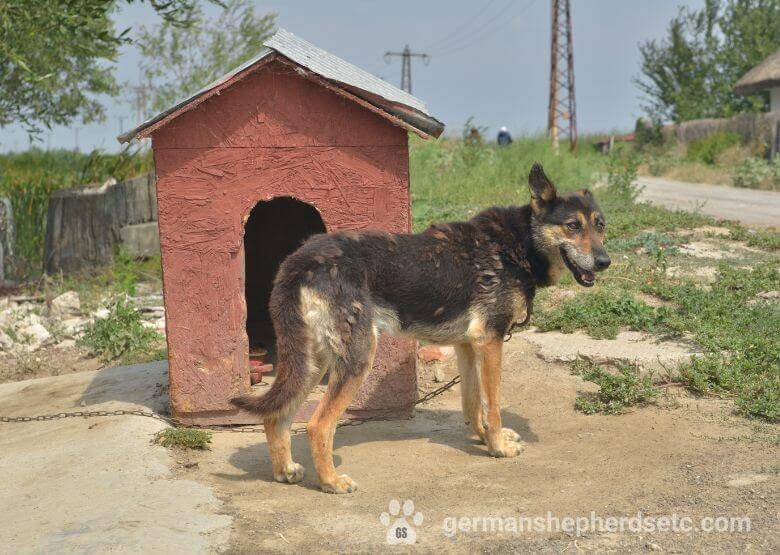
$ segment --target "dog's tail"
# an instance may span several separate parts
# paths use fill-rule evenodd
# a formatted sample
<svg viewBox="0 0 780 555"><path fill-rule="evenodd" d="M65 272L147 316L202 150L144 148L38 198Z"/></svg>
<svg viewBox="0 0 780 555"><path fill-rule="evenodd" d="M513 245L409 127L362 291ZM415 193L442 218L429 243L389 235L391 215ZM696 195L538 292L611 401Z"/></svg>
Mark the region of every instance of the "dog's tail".
<svg viewBox="0 0 780 555"><path fill-rule="evenodd" d="M309 336L306 324L301 313L299 284L278 280L272 291L269 305L276 336L277 361L276 365L277 375L270 389L263 395L259 396L250 394L237 397L230 400L233 405L264 416L272 416L287 411L299 397L306 394L306 385L310 371L307 354L309 343Z"/></svg>

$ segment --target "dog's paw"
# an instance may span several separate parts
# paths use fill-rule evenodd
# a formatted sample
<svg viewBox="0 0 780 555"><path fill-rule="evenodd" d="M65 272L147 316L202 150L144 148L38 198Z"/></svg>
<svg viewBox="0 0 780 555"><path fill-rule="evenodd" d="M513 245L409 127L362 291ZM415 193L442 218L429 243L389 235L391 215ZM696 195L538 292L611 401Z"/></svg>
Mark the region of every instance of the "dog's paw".
<svg viewBox="0 0 780 555"><path fill-rule="evenodd" d="M521 453L522 449L521 445L515 442L509 441L505 441L500 447L494 448L489 448L489 452L491 456L499 458L509 458L518 456Z"/></svg>
<svg viewBox="0 0 780 555"><path fill-rule="evenodd" d="M509 428L502 428L502 436L505 442L520 442L521 437L518 433L513 430Z"/></svg>
<svg viewBox="0 0 780 555"><path fill-rule="evenodd" d="M292 484L300 482L304 478L305 470L303 466L294 462L284 468L284 472L274 475L275 480L282 483L288 483Z"/></svg>
<svg viewBox="0 0 780 555"><path fill-rule="evenodd" d="M357 484L348 476L346 474L337 476L334 482L329 484L322 483L321 487L322 491L326 493L343 494L357 492Z"/></svg>

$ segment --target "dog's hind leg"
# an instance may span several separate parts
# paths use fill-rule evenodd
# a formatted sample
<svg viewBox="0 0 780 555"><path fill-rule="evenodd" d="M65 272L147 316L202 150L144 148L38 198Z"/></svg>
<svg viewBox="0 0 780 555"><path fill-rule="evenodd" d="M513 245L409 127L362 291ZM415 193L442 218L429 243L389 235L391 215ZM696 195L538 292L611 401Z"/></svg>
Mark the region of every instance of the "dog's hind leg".
<svg viewBox="0 0 780 555"><path fill-rule="evenodd" d="M264 427L272 464L274 477L277 482L298 483L304 478L304 467L293 461L291 451L291 438L290 427L295 410L288 414L265 417Z"/></svg>
<svg viewBox="0 0 780 555"><path fill-rule="evenodd" d="M521 447L517 442L519 435L511 429L502 428L502 421L500 411L500 389L503 342L500 338L488 342L480 346L480 351L482 356L481 367L481 377L487 405L487 429L485 430L486 442L490 454L496 457L514 457L520 453Z"/></svg>
<svg viewBox="0 0 780 555"><path fill-rule="evenodd" d="M484 442L486 440L483 422L482 397L479 375L477 367L476 352L470 343L455 345L459 373L461 380L461 392L463 415L465 421L480 438Z"/></svg>
<svg viewBox="0 0 780 555"><path fill-rule="evenodd" d="M290 483L300 482L304 476L304 467L292 460L291 445L291 426L296 412L308 394L322 378L328 368L320 358L312 355L309 350L307 367L311 372L305 379L304 384L296 395L281 412L267 416L264 421L264 426L273 468L274 477L276 481Z"/></svg>
<svg viewBox="0 0 780 555"><path fill-rule="evenodd" d="M317 408L307 427L313 458L323 492L331 493L351 493L357 490L357 485L347 474L337 475L333 462L333 444L335 431L339 418L347 408L357 392L373 362L376 349L376 337L370 328L367 333L353 334L346 357L338 357L335 367L331 371L328 388L324 397Z"/></svg>

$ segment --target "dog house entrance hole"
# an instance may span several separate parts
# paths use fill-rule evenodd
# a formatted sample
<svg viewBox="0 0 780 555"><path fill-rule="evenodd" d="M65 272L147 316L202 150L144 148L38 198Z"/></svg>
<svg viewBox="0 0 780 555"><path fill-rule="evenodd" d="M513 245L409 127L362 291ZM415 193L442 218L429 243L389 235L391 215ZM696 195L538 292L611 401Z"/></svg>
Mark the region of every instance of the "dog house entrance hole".
<svg viewBox="0 0 780 555"><path fill-rule="evenodd" d="M250 355L268 353L263 358L273 364L275 357L275 337L268 309L269 301L274 279L282 261L299 247L310 235L327 231L323 221L315 208L308 204L289 197L280 197L267 201L259 202L252 210L245 226L244 237L245 271L245 292L247 312L246 329L249 342Z"/></svg>

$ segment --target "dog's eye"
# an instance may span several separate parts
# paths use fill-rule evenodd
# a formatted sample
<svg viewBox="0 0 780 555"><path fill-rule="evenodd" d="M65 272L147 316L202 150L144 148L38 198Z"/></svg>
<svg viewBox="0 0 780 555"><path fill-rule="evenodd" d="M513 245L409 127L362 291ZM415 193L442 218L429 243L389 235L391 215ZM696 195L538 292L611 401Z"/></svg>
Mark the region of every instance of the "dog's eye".
<svg viewBox="0 0 780 555"><path fill-rule="evenodd" d="M566 223L566 227L571 231L575 231L579 229L581 225L579 221L573 221Z"/></svg>

